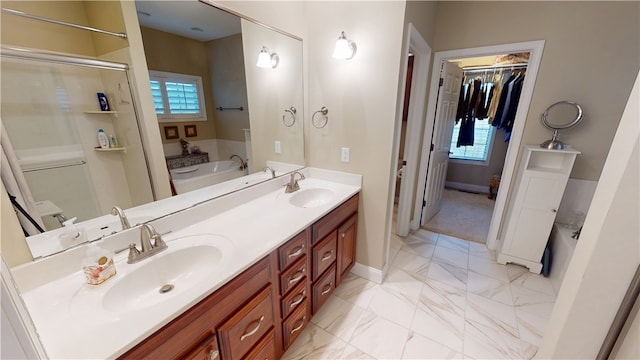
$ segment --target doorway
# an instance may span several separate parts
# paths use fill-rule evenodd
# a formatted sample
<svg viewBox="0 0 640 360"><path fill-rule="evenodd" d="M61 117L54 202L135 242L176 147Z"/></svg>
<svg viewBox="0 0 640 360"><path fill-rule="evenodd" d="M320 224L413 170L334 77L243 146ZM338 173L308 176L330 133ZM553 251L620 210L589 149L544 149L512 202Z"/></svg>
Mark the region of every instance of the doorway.
<svg viewBox="0 0 640 360"><path fill-rule="evenodd" d="M447 126L437 127L445 133L442 145L438 135L434 137L435 149L431 156L431 162L435 162L439 153L443 153L442 160L444 169L440 170L440 179L429 184L433 187L427 189L428 202L424 214L424 229L470 241L485 243L488 233L494 206L494 200L497 193L514 120L530 54L526 52L517 54L501 54L481 57L465 58L447 61L448 65L462 69L461 81L454 84L460 92L455 93L456 113L454 118L446 119L442 118L443 111L437 111L436 121L448 121ZM447 89L440 87L440 98L447 95ZM428 193L437 191L437 195Z"/></svg>
<svg viewBox="0 0 640 360"><path fill-rule="evenodd" d="M488 249L496 249L499 245L499 229L506 206L507 197L514 173L515 165L522 138L523 131L544 46L544 41L526 42L439 52L435 53L432 74L440 73L440 68L444 62L465 58L488 56L498 54L505 54L529 52L530 54L527 70L527 75L522 84L522 90L514 120L504 164L500 185L500 190L497 195L494 211L492 215L486 242ZM433 144L434 134L438 134L438 126L442 125L437 122L432 114L436 114L438 96L439 76L432 76L427 111L426 123L423 140L425 144ZM437 180L434 176L434 171L428 172L433 152L430 146L423 146L421 161L418 179L418 189L427 189L429 184ZM416 211L422 214L429 200L426 192L416 195ZM422 216L421 225L425 224L427 218Z"/></svg>

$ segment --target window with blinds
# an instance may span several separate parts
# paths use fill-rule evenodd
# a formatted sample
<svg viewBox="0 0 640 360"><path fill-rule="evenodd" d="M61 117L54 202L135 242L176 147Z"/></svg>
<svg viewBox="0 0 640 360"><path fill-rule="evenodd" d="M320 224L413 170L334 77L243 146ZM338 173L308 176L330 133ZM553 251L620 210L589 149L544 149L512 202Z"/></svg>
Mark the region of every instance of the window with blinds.
<svg viewBox="0 0 640 360"><path fill-rule="evenodd" d="M476 120L475 123L474 142L474 146L466 146L456 147L456 145L460 128L460 122L454 126L450 151L452 152L449 157L454 160L461 160L467 163L474 163L482 165L488 164L493 139L494 129L487 120Z"/></svg>
<svg viewBox="0 0 640 360"><path fill-rule="evenodd" d="M202 87L202 77L182 74L154 71L150 71L150 85L155 109L159 122L186 121L206 121L206 112Z"/></svg>

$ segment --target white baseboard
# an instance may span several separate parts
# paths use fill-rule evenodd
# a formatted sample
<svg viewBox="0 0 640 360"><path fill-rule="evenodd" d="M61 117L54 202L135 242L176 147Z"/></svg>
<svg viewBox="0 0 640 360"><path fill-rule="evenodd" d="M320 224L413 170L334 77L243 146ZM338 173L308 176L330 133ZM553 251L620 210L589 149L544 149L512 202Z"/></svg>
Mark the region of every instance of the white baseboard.
<svg viewBox="0 0 640 360"><path fill-rule="evenodd" d="M467 191L475 192L480 193L484 193L488 194L488 183L486 186L456 182L446 181L445 186L449 188Z"/></svg>
<svg viewBox="0 0 640 360"><path fill-rule="evenodd" d="M383 281L388 269L387 265L384 266L382 270L377 269L372 267L361 264L356 262L351 270L352 273L363 278L381 285Z"/></svg>

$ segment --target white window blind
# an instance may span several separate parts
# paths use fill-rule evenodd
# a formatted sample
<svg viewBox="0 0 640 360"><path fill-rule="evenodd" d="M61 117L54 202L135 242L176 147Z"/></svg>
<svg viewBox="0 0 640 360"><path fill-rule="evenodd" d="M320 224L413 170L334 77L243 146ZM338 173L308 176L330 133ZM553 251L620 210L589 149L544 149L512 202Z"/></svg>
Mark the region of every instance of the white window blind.
<svg viewBox="0 0 640 360"><path fill-rule="evenodd" d="M206 112L202 87L202 77L196 76L156 71L150 71L150 85L155 109L159 122L182 121L206 121Z"/></svg>
<svg viewBox="0 0 640 360"><path fill-rule="evenodd" d="M472 146L465 146L457 147L456 145L460 128L460 122L454 126L453 133L451 141L450 156L451 159L464 160L479 162L486 164L489 158L493 139L494 127L490 125L486 119L484 120L475 120L474 145Z"/></svg>

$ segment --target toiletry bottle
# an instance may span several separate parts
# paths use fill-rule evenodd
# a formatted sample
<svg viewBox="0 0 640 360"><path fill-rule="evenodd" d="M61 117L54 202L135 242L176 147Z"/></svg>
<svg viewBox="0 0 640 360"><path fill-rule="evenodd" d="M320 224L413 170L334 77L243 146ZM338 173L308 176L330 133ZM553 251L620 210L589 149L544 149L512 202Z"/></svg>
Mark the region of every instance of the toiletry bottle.
<svg viewBox="0 0 640 360"><path fill-rule="evenodd" d="M98 142L101 148L104 149L108 149L109 147L109 141L107 135L105 134L103 129L99 129L98 132Z"/></svg>
<svg viewBox="0 0 640 360"><path fill-rule="evenodd" d="M74 217L63 222L63 227L62 231L59 236L60 241L64 248L71 247L86 241L86 235L84 230L77 227L74 223L77 219L77 217Z"/></svg>
<svg viewBox="0 0 640 360"><path fill-rule="evenodd" d="M110 134L109 137L109 147L112 148L117 148L118 146L117 140L115 136L112 134Z"/></svg>
<svg viewBox="0 0 640 360"><path fill-rule="evenodd" d="M88 244L86 256L82 261L82 268L87 283L91 285L99 285L116 274L116 270L114 262L110 252L101 248L95 244Z"/></svg>
<svg viewBox="0 0 640 360"><path fill-rule="evenodd" d="M100 92L96 94L98 98L101 111L108 111L111 109L110 108L106 95L103 93Z"/></svg>

